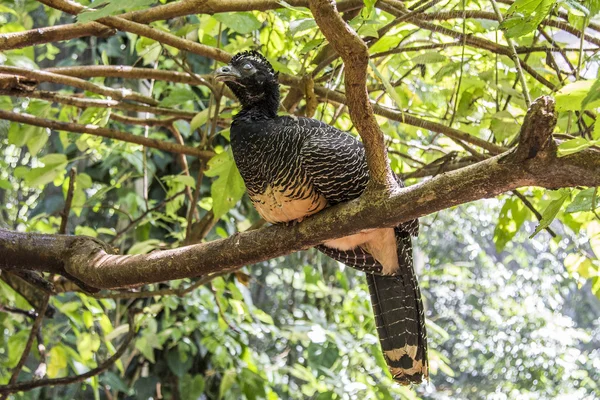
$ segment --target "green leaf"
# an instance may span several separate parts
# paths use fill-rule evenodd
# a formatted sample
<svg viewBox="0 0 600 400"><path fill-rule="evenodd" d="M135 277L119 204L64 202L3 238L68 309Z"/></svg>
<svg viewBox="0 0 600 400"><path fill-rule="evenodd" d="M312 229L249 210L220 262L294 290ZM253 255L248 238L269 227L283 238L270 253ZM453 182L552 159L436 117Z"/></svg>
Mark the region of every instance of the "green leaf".
<svg viewBox="0 0 600 400"><path fill-rule="evenodd" d="M167 176L161 177L163 181L170 184L177 183L179 183L192 188L195 189L196 185L196 181L193 177L186 175L169 175Z"/></svg>
<svg viewBox="0 0 600 400"><path fill-rule="evenodd" d="M195 115L190 124L190 131L194 131L206 123L209 117L209 110L208 108L204 110Z"/></svg>
<svg viewBox="0 0 600 400"><path fill-rule="evenodd" d="M146 359L155 364L154 349L161 349L162 347L160 344L156 335L152 333L148 333L138 339L135 344L135 348L139 350Z"/></svg>
<svg viewBox="0 0 600 400"><path fill-rule="evenodd" d="M304 19L299 19L291 21L289 25L289 31L293 38L297 34L311 29L315 27L316 23L314 19L310 18Z"/></svg>
<svg viewBox="0 0 600 400"><path fill-rule="evenodd" d="M520 125L516 121L509 111L505 110L497 113L492 116L492 119L490 124L490 128L494 135L496 139L500 142L513 137L518 133L520 129Z"/></svg>
<svg viewBox="0 0 600 400"><path fill-rule="evenodd" d="M247 34L252 32L260 28L262 24L252 13L248 12L237 12L233 13L222 13L214 14L213 17L227 27L233 31L237 32L241 34Z"/></svg>
<svg viewBox="0 0 600 400"><path fill-rule="evenodd" d="M91 3L89 7L96 8L101 6L105 7L89 11L85 11L77 15L77 22L83 23L93 21L104 17L116 15L138 8L146 8L155 3L157 0L129 0L125 2L121 0L99 0Z"/></svg>
<svg viewBox="0 0 600 400"><path fill-rule="evenodd" d="M47 371L48 378L54 378L66 375L66 371L68 363L68 357L67 352L63 346L59 344L53 347L52 348L49 353L49 359Z"/></svg>
<svg viewBox="0 0 600 400"><path fill-rule="evenodd" d="M190 89L178 87L173 87L169 92L168 96L160 101L160 105L164 107L170 107L178 105L191 101L196 100L197 98L194 92Z"/></svg>
<svg viewBox="0 0 600 400"><path fill-rule="evenodd" d="M400 44L401 40L401 36L384 36L375 43L370 49L370 53L373 54L383 52L395 48Z"/></svg>
<svg viewBox="0 0 600 400"><path fill-rule="evenodd" d="M252 312L254 317L256 318L262 322L271 325L275 324L274 323L273 318L269 315L263 311L257 308L255 308Z"/></svg>
<svg viewBox="0 0 600 400"><path fill-rule="evenodd" d="M576 153L597 144L600 144L600 140L589 140L585 138L579 137L580 138L571 139L566 141L559 144L557 153L559 157L561 157Z"/></svg>
<svg viewBox="0 0 600 400"><path fill-rule="evenodd" d="M205 382L203 375L197 375L193 377L188 374L183 377L179 382L181 400L196 400L201 397L204 392Z"/></svg>
<svg viewBox="0 0 600 400"><path fill-rule="evenodd" d="M581 109L584 110L586 109L588 105L593 103L596 101L600 101L600 79L597 79L592 85L588 92L586 96L582 101L581 105Z"/></svg>
<svg viewBox="0 0 600 400"><path fill-rule="evenodd" d="M600 196L596 195L597 188L593 187L585 190L580 191L573 200L567 207L565 211L566 213L570 213L586 211L592 211L593 207L594 201L596 208L600 207Z"/></svg>
<svg viewBox="0 0 600 400"><path fill-rule="evenodd" d="M160 240L156 239L152 239L144 241L135 243L129 250L126 254L146 254L156 249L159 244L160 244Z"/></svg>
<svg viewBox="0 0 600 400"><path fill-rule="evenodd" d="M68 162L66 156L63 154L49 154L39 159L44 165L44 167L33 168L24 175L25 182L30 186L43 186L53 181L57 177L65 174L65 169Z"/></svg>
<svg viewBox="0 0 600 400"><path fill-rule="evenodd" d="M506 200L501 210L498 218L498 222L495 228L493 238L497 252L502 252L508 242L510 242L523 224L529 213L527 208L523 204L521 200L515 196L516 197L511 197Z"/></svg>
<svg viewBox="0 0 600 400"><path fill-rule="evenodd" d="M8 351L8 368L14 368L17 364L25 347L29 334L26 330L22 331L10 336L8 339L7 347Z"/></svg>
<svg viewBox="0 0 600 400"><path fill-rule="evenodd" d="M119 376L112 372L108 371L101 375L101 379L103 383L110 387L110 389L119 391L129 395L130 389L128 386Z"/></svg>
<svg viewBox="0 0 600 400"><path fill-rule="evenodd" d="M193 358L189 356L186 356L185 359L182 359L182 355L176 348L172 348L167 355L167 364L170 370L177 376L181 378L189 371L193 364Z"/></svg>
<svg viewBox="0 0 600 400"><path fill-rule="evenodd" d="M242 178L235 164L231 150L229 150L214 156L208 163L208 169L205 173L206 176L219 178L214 180L211 186L211 195L213 199L213 212L216 220L229 211L241 198L245 191L245 186Z"/></svg>
<svg viewBox="0 0 600 400"><path fill-rule="evenodd" d="M84 333L77 339L77 350L79 354L84 361L92 360L94 353L99 349L101 342L99 336L96 334Z"/></svg>
<svg viewBox="0 0 600 400"><path fill-rule="evenodd" d="M387 78L381 74L374 63L369 59L369 65L377 77L383 84L386 90L386 94L388 94L396 104L396 107L402 112L403 107L402 106L402 101L395 89Z"/></svg>
<svg viewBox="0 0 600 400"><path fill-rule="evenodd" d="M222 399L226 393L228 393L235 382L236 378L236 370L232 368L232 369L227 370L224 374L222 378L219 390L219 395L218 400Z"/></svg>
<svg viewBox="0 0 600 400"><path fill-rule="evenodd" d="M585 109L591 109L600 106L600 98L595 94L590 95L590 91L595 83L594 81L578 81L569 84L560 89L556 94L556 107L557 111L579 111L583 109L583 102L585 98L589 101L585 104ZM589 100L588 95L592 96L589 98Z"/></svg>
<svg viewBox="0 0 600 400"><path fill-rule="evenodd" d="M570 195L570 191L566 189L560 189L556 195L557 197L551 201L542 214L542 218L533 234L529 237L532 238L536 235L542 230L549 226L550 224L555 218L564 203Z"/></svg>
<svg viewBox="0 0 600 400"><path fill-rule="evenodd" d="M436 52L428 52L421 54L417 55L410 60L415 64L429 64L443 62L447 61L447 57L440 53Z"/></svg>
<svg viewBox="0 0 600 400"><path fill-rule="evenodd" d="M507 12L506 19L500 25L500 29L504 30L506 37L511 38L519 37L534 31L550 11L556 2L556 0L516 0L511 6Z"/></svg>

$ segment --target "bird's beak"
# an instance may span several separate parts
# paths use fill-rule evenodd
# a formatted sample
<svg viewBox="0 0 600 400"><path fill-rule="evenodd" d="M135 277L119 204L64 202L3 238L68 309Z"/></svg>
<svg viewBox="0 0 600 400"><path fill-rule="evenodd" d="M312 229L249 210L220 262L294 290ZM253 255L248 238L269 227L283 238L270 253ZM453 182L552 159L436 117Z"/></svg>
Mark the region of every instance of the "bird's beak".
<svg viewBox="0 0 600 400"><path fill-rule="evenodd" d="M229 65L227 65L218 69L215 73L215 79L222 82L231 81L235 82L238 80L237 79L241 78L241 74L233 67Z"/></svg>

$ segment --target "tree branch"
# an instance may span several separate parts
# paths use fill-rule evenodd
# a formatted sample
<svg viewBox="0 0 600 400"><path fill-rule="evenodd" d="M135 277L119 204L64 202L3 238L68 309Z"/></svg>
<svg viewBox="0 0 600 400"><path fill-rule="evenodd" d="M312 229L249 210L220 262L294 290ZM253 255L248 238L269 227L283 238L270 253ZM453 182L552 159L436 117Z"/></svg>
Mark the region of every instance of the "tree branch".
<svg viewBox="0 0 600 400"><path fill-rule="evenodd" d="M136 93L129 89L115 89L99 85L77 78L53 73L45 71L31 70L8 66L0 66L0 73L22 76L40 82L48 82L66 85L106 96L120 100L130 100L153 106L159 105L158 101L146 96Z"/></svg>
<svg viewBox="0 0 600 400"><path fill-rule="evenodd" d="M316 22L330 44L343 59L345 67L344 75L347 103L351 119L358 131L364 143L370 175L370 182L381 187L394 187L395 182L390 168L383 136L375 119L373 109L366 86L369 53L366 45L354 30L345 22L336 9L335 2L328 0L309 0L309 5Z"/></svg>
<svg viewBox="0 0 600 400"><path fill-rule="evenodd" d="M49 296L48 294L45 294L40 307L37 311L37 315L32 326L29 336L23 351L19 360L16 366L13 370L13 372L9 381L9 385L15 383L29 355L34 340L38 337L38 333L41 328L42 323L45 316L45 313L48 306ZM2 391L0 385L0 393L4 393Z"/></svg>
<svg viewBox="0 0 600 400"><path fill-rule="evenodd" d="M61 104L70 105L81 108L93 107L104 108L113 108L121 110L136 112L146 112L161 115L168 115L176 117L179 119L191 120L197 114L196 112L160 107L156 107L139 104L125 103L114 100L106 99L83 98L72 96L68 96L57 93L47 91L23 90L0 90L0 95L4 95L18 97L35 98ZM2 82L2 77L0 77L0 85Z"/></svg>
<svg viewBox="0 0 600 400"><path fill-rule="evenodd" d="M69 215L70 213L72 202L74 194L75 182L77 174L77 170L73 167L70 172L69 179L69 184L64 208L61 214L61 223L59 233L66 234Z"/></svg>
<svg viewBox="0 0 600 400"><path fill-rule="evenodd" d="M199 149L194 147L185 146L175 143L158 140L135 135L124 132L106 128L99 127L95 125L84 125L80 124L63 122L47 119L38 118L28 114L15 113L8 111L0 110L0 119L23 123L25 124L77 133L85 133L93 135L142 145L144 146L174 153L179 153L198 157L205 160L209 160L214 154L213 152Z"/></svg>
<svg viewBox="0 0 600 400"><path fill-rule="evenodd" d="M0 247L5 249L0 260L0 269L31 269L71 275L96 288L116 288L205 275L211 273L230 270L245 265L255 263L314 246L324 241L349 235L368 229L392 226L460 204L493 196L525 186L538 186L548 188L587 186L600 186L600 152L591 149L559 158L556 154L556 145L551 137L556 121L553 99L542 97L533 102L521 131L519 144L516 148L464 168L439 175L425 182L393 192L386 197L375 198L367 196L329 208L294 226L275 226L234 235L226 239L143 255L119 256L107 245L93 238L56 235L41 235L0 230Z"/></svg>

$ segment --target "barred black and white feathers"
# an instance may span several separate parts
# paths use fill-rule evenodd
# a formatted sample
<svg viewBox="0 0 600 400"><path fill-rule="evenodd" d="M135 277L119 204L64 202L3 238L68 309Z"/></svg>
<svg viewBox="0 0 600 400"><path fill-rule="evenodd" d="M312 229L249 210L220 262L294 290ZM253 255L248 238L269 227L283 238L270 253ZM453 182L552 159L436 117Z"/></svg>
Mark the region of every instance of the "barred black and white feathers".
<svg viewBox="0 0 600 400"><path fill-rule="evenodd" d="M231 127L231 144L235 161L247 187L250 198L260 215L269 222L277 223L301 220L329 206L359 197L365 190L369 179L364 148L353 136L314 119L291 117L278 117L279 93L277 74L267 60L257 52L243 52L234 56L229 64L216 72L216 79L225 82L242 103L242 110L234 117ZM329 241L317 247L326 254L350 266L366 272L379 337L386 362L394 379L401 384L419 383L428 376L427 344L424 314L420 291L413 268L411 236L419 228L415 220L395 228L376 229Z"/></svg>

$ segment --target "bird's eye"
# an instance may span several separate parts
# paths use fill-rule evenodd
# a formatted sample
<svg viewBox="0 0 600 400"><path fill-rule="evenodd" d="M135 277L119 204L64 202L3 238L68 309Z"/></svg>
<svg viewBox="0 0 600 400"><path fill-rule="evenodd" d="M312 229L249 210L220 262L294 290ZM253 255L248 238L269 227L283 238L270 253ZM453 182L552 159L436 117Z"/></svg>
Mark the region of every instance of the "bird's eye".
<svg viewBox="0 0 600 400"><path fill-rule="evenodd" d="M252 64L248 63L244 64L242 68L247 71L251 70L253 68Z"/></svg>

